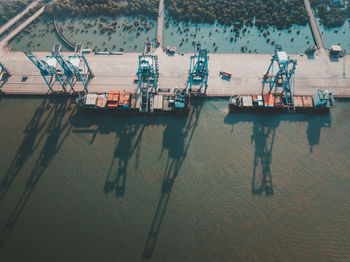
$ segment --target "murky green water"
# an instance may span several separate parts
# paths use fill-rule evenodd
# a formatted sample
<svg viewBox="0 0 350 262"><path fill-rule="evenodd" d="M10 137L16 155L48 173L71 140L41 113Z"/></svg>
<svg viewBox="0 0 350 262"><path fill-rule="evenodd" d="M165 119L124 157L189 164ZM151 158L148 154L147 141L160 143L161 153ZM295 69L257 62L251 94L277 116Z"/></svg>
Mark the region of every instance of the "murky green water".
<svg viewBox="0 0 350 262"><path fill-rule="evenodd" d="M350 52L350 20L346 20L343 26L338 28L328 29L327 30L324 26L320 25L320 29L326 48L330 48L332 44L333 45L340 45L349 52Z"/></svg>
<svg viewBox="0 0 350 262"><path fill-rule="evenodd" d="M90 48L96 51L114 51L141 52L144 48L144 43L147 39L154 40L156 36L156 21L132 17L121 17L115 18L105 17L105 19L101 18L89 18L59 19L58 22L62 30L63 35L73 43L80 43L84 45L84 48ZM36 20L28 27L13 39L9 43L14 51L19 51L29 49L35 51L46 51L51 50L55 43L61 42L64 50L68 50L55 32L53 20L44 15ZM104 27L104 33L102 33Z"/></svg>
<svg viewBox="0 0 350 262"><path fill-rule="evenodd" d="M42 15L34 21L10 41L9 44L13 51L22 51L26 50L39 51L51 51L53 47L56 43L62 43L62 50L67 51L67 49L64 44L60 40L57 35L55 31L53 21L47 15Z"/></svg>
<svg viewBox="0 0 350 262"><path fill-rule="evenodd" d="M314 41L309 26L294 26L287 30L278 30L272 27L267 30L259 31L257 27L247 27L240 30L239 37L236 37L232 27L222 26L217 24L213 25L205 24L190 24L181 23L177 24L170 18L166 23L164 35L165 45L176 46L179 52L193 52L194 48L193 42L200 42L203 48L207 48L210 52L227 53L238 53L243 52L250 53L273 53L276 44L280 44L284 50L290 53L303 53L309 45L314 45Z"/></svg>
<svg viewBox="0 0 350 262"><path fill-rule="evenodd" d="M309 45L314 45L314 43L309 26L294 26L287 30L278 31L274 27L264 31L260 31L255 27L243 28L240 32L240 36L236 37L232 31L232 27L225 27L220 25L216 25L200 24L202 25L180 23L179 25L175 24L173 20L166 20L166 24L164 34L164 45L175 46L177 47L178 52L193 52L194 47L193 43L198 41L202 43L203 48L207 48L210 52L233 53L237 53L242 52L242 46L244 52L261 53L271 53L274 49L274 44L278 44L282 45L283 49L290 53L300 53L306 50ZM100 17L98 18L88 18L60 19L59 24L65 37L74 42L82 43L86 48L90 48L99 51L115 51L138 52L143 51L143 44L147 39L154 40L156 36L156 21L152 20L142 20L139 16L138 18L128 17L108 18L104 19ZM13 39L9 43L14 51L20 51L28 49L35 51L44 51L51 50L54 44L61 41L56 34L52 20L45 15L35 21L21 33ZM63 44L63 50L67 50ZM104 33L100 32L105 28Z"/></svg>
<svg viewBox="0 0 350 262"><path fill-rule="evenodd" d="M166 18L164 30L164 46L176 46L178 52L193 52L195 42L201 42L203 48L207 48L210 52L227 53L272 53L276 44L280 44L288 53L302 53L311 45L315 45L309 25L305 26L294 26L286 30L277 30L272 27L267 30L260 31L255 27L242 28L238 37L234 33L232 27L218 25L182 23L176 24L172 19ZM121 16L117 18L88 18L60 19L59 23L63 33L70 41L82 43L86 48L90 48L96 51L111 51L142 52L144 43L147 39L154 40L156 36L156 21L147 19ZM64 50L68 50L55 33L52 20L43 15L8 43L15 52L29 49L35 51L50 51L55 43L61 42ZM350 24L347 20L341 28L325 29L321 24L320 29L327 49L333 44L341 44L343 48L350 49Z"/></svg>
<svg viewBox="0 0 350 262"><path fill-rule="evenodd" d="M295 114L291 115L227 114L227 100L213 99L197 101L188 116L155 115L151 116L99 114L80 112L70 100L54 98L1 98L0 103L0 151L0 261L139 261L147 259L151 261L350 261L350 190L350 138L350 100L337 101L337 107L328 115Z"/></svg>

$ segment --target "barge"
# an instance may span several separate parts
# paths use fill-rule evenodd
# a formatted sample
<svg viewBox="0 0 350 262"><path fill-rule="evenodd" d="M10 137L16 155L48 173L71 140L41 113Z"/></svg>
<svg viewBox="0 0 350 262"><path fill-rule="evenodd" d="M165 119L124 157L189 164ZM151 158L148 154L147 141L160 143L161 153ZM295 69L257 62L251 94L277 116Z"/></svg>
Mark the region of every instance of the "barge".
<svg viewBox="0 0 350 262"><path fill-rule="evenodd" d="M251 95L243 96L235 95L230 97L229 103L229 107L230 111L237 112L261 111L264 112L296 112L319 111L323 111L327 112L331 108L335 107L335 102L333 94L328 92L327 90L318 90L314 96L299 96L287 97L283 94L270 93L258 95Z"/></svg>
<svg viewBox="0 0 350 262"><path fill-rule="evenodd" d="M91 110L100 111L123 112L142 112L142 99L143 95L138 94L134 94L128 91L123 92L117 91L111 91L107 93L82 93L77 97L76 102L81 108ZM148 108L150 113L159 112L167 112L184 111L188 111L190 107L190 98L185 92L177 91L173 94L149 94L149 102Z"/></svg>

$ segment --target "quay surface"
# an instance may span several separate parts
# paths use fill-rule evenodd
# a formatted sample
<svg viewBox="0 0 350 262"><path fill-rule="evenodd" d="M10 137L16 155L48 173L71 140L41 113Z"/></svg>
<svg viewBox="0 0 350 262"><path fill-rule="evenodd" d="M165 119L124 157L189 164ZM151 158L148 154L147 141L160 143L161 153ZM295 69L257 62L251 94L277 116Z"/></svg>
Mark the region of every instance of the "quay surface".
<svg viewBox="0 0 350 262"><path fill-rule="evenodd" d="M336 97L350 97L350 60L348 55L335 61L329 57L328 50L325 50L323 41L315 17L308 0L304 0L304 3L310 19L311 28L318 48L313 59L295 54L290 56L298 61L295 77L295 95L313 95L319 89L329 90ZM262 90L262 77L266 72L273 54L224 54L216 53L209 55L208 67L209 71L208 85L206 96L215 97L226 97L236 94L241 95L260 94ZM7 42L36 18L43 13L45 5L19 26L0 42L0 60L13 75L0 83L0 93L18 95L44 95L49 94L49 90L44 81L39 71L27 58L22 52L11 52L7 47ZM112 90L136 92L138 82L134 82L138 68L138 59L139 53L125 53L124 55L114 56L88 54L86 58L94 76L88 84L88 91L102 93ZM163 45L164 17L164 0L159 2L159 11L157 25L157 34L160 39L160 46L152 53L158 56L159 70L158 88L172 92L174 88L185 88L187 80L191 54L168 56L162 49ZM232 73L232 77L229 82L220 77L220 71L227 71ZM75 92L84 90L82 83L78 81L74 86ZM39 59L44 59L50 52L35 52ZM57 80L53 88L54 92L63 90ZM67 58L73 52L66 52L62 55ZM23 76L27 77L27 81L22 81ZM38 2L33 2L32 7Z"/></svg>
<svg viewBox="0 0 350 262"><path fill-rule="evenodd" d="M214 97L226 97L236 94L260 94L262 89L262 77L266 72L273 54L209 54L209 72L207 96ZM335 62L331 60L326 50L317 50L314 59L310 59L306 56L289 55L298 60L295 79L295 95L313 95L317 89L327 89L337 97L350 97L350 56L348 55ZM138 59L139 53L126 53L122 55L117 56L95 55L85 55L88 63L95 75L88 84L88 91L104 93L113 90L136 92L138 83L134 82L138 68ZM38 70L22 52L7 52L4 50L0 52L0 59L13 75L0 85L2 94L12 94L43 95L48 94L49 90ZM158 83L158 88L163 89L185 88L187 79L191 54L168 56L159 48L153 53L158 56L160 73ZM222 79L219 74L220 71L228 71L232 73L232 77L230 81ZM83 91L83 85L77 81L74 87L75 91ZM37 52L38 59L44 59L50 52ZM52 87L56 91L62 90L58 82ZM73 52L63 52L63 56L67 58ZM28 77L26 81L22 81L23 75Z"/></svg>

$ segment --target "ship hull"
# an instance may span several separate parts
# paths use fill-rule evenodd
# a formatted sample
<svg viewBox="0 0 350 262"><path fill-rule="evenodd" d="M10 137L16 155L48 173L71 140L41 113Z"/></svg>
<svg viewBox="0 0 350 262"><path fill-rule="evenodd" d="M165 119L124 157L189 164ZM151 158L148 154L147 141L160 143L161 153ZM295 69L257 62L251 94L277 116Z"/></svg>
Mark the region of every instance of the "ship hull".
<svg viewBox="0 0 350 262"><path fill-rule="evenodd" d="M303 108L295 108L295 110L288 110L288 108L284 107L285 108L281 107L280 108L276 107L270 107L272 108L266 107L243 107L230 104L229 107L230 112L238 112L236 113L245 112L252 112L273 113L304 113L308 112L323 113L328 113L330 108L317 108L313 107Z"/></svg>

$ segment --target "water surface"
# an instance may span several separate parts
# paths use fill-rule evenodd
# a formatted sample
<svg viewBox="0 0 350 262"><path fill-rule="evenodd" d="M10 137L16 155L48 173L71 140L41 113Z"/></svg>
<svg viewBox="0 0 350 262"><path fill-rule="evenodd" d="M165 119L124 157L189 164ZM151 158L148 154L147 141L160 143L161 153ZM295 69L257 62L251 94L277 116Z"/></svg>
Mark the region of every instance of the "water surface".
<svg viewBox="0 0 350 262"><path fill-rule="evenodd" d="M259 30L256 26L242 28L239 32L239 36L236 36L232 27L216 24L212 25L208 24L203 24L181 23L177 24L174 20L168 18L165 22L164 40L165 45L176 46L179 52L193 52L194 48L193 42L200 42L203 48L207 48L210 52L227 53L238 53L242 52L249 53L273 53L276 44L280 44L287 53L301 53L305 51L309 45L314 45L314 41L312 35L309 25L303 26L293 25L290 29L278 30L274 27L270 27L266 30Z"/></svg>
<svg viewBox="0 0 350 262"><path fill-rule="evenodd" d="M328 115L295 114L289 115L227 114L227 100L213 99L196 101L192 110L187 116L156 115L152 116L100 114L80 112L69 98L1 98L0 103L0 151L0 261L141 261L147 259L153 261L348 261L350 257L350 190L350 139L350 100L337 101L337 107Z"/></svg>
<svg viewBox="0 0 350 262"><path fill-rule="evenodd" d="M84 48L90 48L96 51L112 51L141 52L144 48L144 43L147 39L154 40L156 36L156 21L149 19L141 19L141 17L129 17L121 16L116 18L107 17L89 18L65 18L58 19L58 23L64 36L73 43L80 43L84 45ZM26 28L14 38L9 43L14 51L21 51L29 49L33 51L46 51L51 50L55 43L60 42L63 47L63 51L68 49L60 39L55 31L52 19L47 16L43 15Z"/></svg>
<svg viewBox="0 0 350 262"><path fill-rule="evenodd" d="M341 45L343 49L346 49L349 53L350 51L350 19L347 19L343 25L343 26L336 28L328 29L324 27L324 26L320 24L320 29L325 45L328 49L333 45Z"/></svg>

